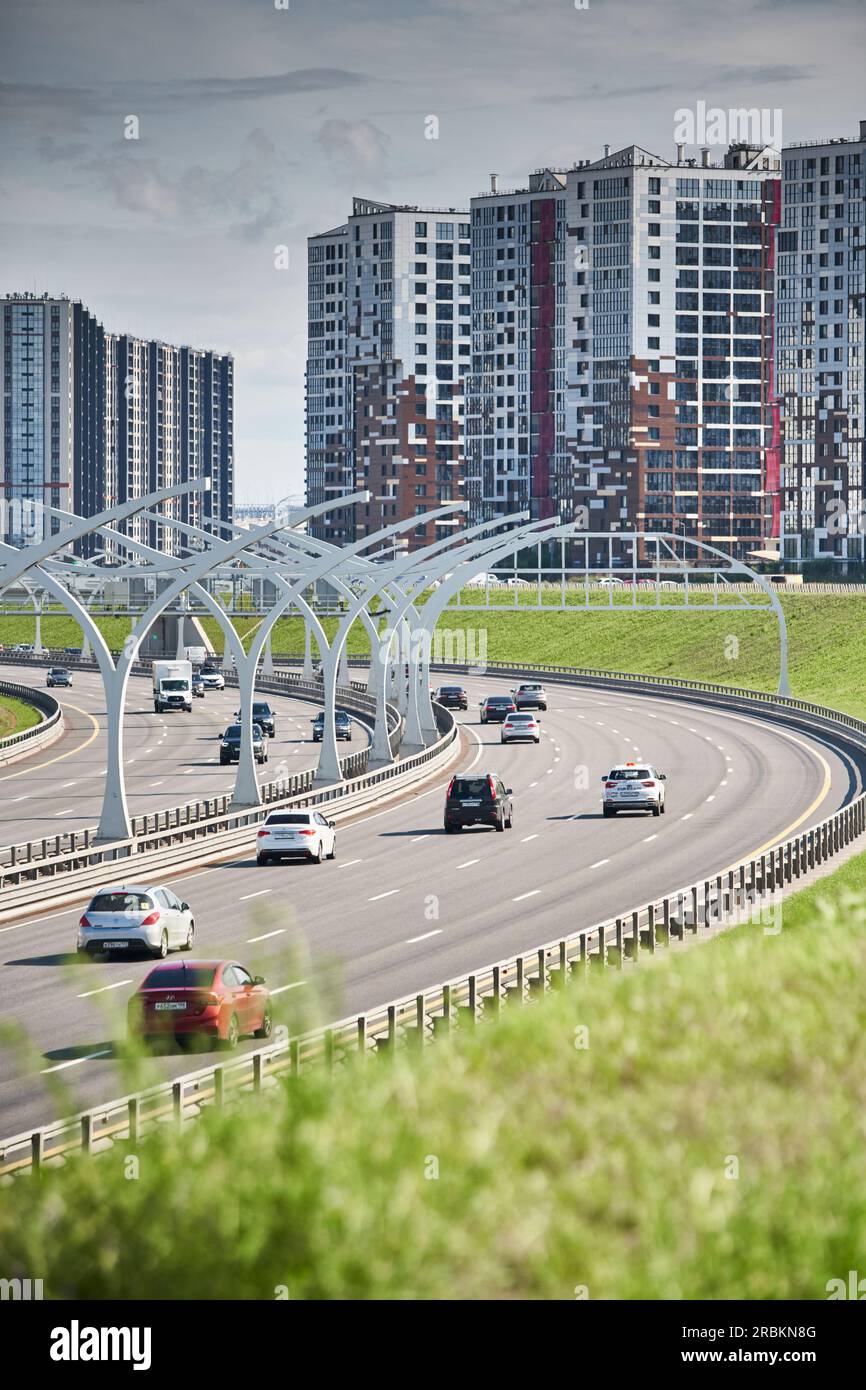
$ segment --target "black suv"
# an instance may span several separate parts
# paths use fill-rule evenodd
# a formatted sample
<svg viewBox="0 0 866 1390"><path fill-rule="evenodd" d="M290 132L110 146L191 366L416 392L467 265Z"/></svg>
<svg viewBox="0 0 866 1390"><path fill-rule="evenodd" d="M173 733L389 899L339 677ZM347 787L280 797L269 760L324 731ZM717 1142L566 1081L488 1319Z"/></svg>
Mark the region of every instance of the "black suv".
<svg viewBox="0 0 866 1390"><path fill-rule="evenodd" d="M442 707L468 711L468 698L467 693L461 686L440 686L433 697Z"/></svg>
<svg viewBox="0 0 866 1390"><path fill-rule="evenodd" d="M350 715L345 711L338 709L335 712L335 728L337 741L341 740L352 741L352 723ZM325 715L323 710L313 718L313 742L322 741L323 737Z"/></svg>
<svg viewBox="0 0 866 1390"><path fill-rule="evenodd" d="M238 762L240 757L241 737L241 725L237 723L228 727L222 736L220 752L220 764ZM259 725L254 723L252 728L253 746L253 753L255 761L262 764L268 761L267 741Z"/></svg>
<svg viewBox="0 0 866 1390"><path fill-rule="evenodd" d="M451 780L446 795L444 829L447 834L475 824L491 825L500 832L513 827L512 789L505 786L501 778L495 774L482 775L457 775Z"/></svg>
<svg viewBox="0 0 866 1390"><path fill-rule="evenodd" d="M254 702L252 708L252 716L254 723L258 724L264 733L271 738L275 737L275 714L267 702ZM240 721L242 713L238 710L235 714L235 719Z"/></svg>

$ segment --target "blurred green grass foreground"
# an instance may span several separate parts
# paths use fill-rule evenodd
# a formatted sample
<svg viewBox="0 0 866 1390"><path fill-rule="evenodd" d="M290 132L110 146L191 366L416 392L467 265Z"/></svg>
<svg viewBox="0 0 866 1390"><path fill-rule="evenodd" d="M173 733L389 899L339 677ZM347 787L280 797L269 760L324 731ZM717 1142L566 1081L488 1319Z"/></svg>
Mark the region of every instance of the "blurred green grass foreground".
<svg viewBox="0 0 866 1390"><path fill-rule="evenodd" d="M45 1298L381 1299L826 1298L826 1281L866 1267L866 900L862 855L821 884L786 902L778 936L751 925L621 973L609 971L424 1051L311 1072L260 1100L206 1115L179 1132L169 1124L143 1142L0 1188L0 1273L44 1279Z"/></svg>

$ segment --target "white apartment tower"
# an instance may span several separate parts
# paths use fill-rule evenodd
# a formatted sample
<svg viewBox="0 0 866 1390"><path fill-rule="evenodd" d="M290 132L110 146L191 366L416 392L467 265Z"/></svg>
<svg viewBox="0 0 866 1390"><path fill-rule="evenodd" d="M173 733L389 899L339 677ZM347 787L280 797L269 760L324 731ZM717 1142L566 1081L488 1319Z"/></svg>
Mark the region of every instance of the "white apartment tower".
<svg viewBox="0 0 866 1390"><path fill-rule="evenodd" d="M331 513L311 527L314 535L342 544L462 496L464 384L470 357L469 214L459 210L428 210L355 199L348 223L308 240L307 499L310 504L350 491L368 489L372 495L368 504ZM411 549L427 544L458 522L452 519L430 527L419 524L407 537Z"/></svg>

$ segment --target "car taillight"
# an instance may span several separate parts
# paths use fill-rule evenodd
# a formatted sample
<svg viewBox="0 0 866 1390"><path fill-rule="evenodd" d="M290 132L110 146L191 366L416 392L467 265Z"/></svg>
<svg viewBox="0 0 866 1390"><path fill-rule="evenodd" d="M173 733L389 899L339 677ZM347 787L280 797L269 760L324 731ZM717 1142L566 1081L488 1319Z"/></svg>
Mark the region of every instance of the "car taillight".
<svg viewBox="0 0 866 1390"><path fill-rule="evenodd" d="M313 836L316 832L312 828L308 829L301 829L298 833L304 836Z"/></svg>
<svg viewBox="0 0 866 1390"><path fill-rule="evenodd" d="M651 780L646 780L642 782L642 786L649 788L654 787L655 783Z"/></svg>
<svg viewBox="0 0 866 1390"><path fill-rule="evenodd" d="M86 914L80 918L79 925L80 928L88 928L92 927Z"/></svg>
<svg viewBox="0 0 866 1390"><path fill-rule="evenodd" d="M492 777L488 776L487 780L490 790L491 796L495 801L496 794L494 782Z"/></svg>
<svg viewBox="0 0 866 1390"><path fill-rule="evenodd" d="M208 1007L221 1004L221 997L215 993L210 992L195 996L191 1002L196 1012L201 1013Z"/></svg>
<svg viewBox="0 0 866 1390"><path fill-rule="evenodd" d="M257 838L259 838L268 835L270 832L266 829L260 829L257 833Z"/></svg>
<svg viewBox="0 0 866 1390"><path fill-rule="evenodd" d="M453 777L449 783L448 788L446 794L446 799L451 798L455 779Z"/></svg>
<svg viewBox="0 0 866 1390"><path fill-rule="evenodd" d="M613 789L616 785L615 781L609 780L605 782L605 787L608 789Z"/></svg>
<svg viewBox="0 0 866 1390"><path fill-rule="evenodd" d="M141 926L145 927L155 925L160 919L160 913L158 909L152 912L142 921Z"/></svg>

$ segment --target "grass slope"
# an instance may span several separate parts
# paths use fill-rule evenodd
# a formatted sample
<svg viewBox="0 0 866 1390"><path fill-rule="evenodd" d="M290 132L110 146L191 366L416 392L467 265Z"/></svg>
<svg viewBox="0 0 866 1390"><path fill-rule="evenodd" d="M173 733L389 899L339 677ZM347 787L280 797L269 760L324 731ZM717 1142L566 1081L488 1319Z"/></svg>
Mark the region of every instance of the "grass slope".
<svg viewBox="0 0 866 1390"><path fill-rule="evenodd" d="M530 612L493 610L481 612L447 612L440 621L434 655L445 661L486 650L487 660L551 663L675 676L774 691L778 678L779 645L775 617L770 613L741 612L676 614L663 611ZM855 597L781 597L789 632L790 679L794 695L827 704L866 718L866 600ZM274 652L303 652L303 622L297 617L277 621L271 640ZM370 647L362 627L354 625L347 645L350 655L367 655ZM215 649L223 651L215 623L203 621ZM323 620L329 639L336 627L336 619ZM239 619L238 630L247 632L252 622Z"/></svg>
<svg viewBox="0 0 866 1390"><path fill-rule="evenodd" d="M866 1025L866 904L861 856L819 886L788 901L778 937L748 925L708 943L623 973L609 972L424 1053L338 1069L330 1082L320 1071L241 1112L211 1113L181 1134L168 1125L136 1150L137 1172L128 1168L123 1150L0 1191L0 1265L6 1275L44 1276L47 1297L273 1298L282 1285L295 1298L575 1298L681 1298L822 1299L827 1281L861 1265L866 1226L863 1030Z"/></svg>
<svg viewBox="0 0 866 1390"><path fill-rule="evenodd" d="M11 697L0 695L0 739L19 733L38 724L41 718L39 711L33 706L24 701Z"/></svg>
<svg viewBox="0 0 866 1390"><path fill-rule="evenodd" d="M476 654L485 648L488 660L569 664L707 680L764 690L776 688L778 669L778 642L775 618L768 613L692 613L685 616L662 611L628 612L505 612L493 610L484 612L446 612L439 625L440 638L433 654L460 659L460 642L473 641ZM855 596L799 597L781 595L789 631L791 683L794 694L866 718L866 600ZM302 619L288 618L276 622L272 638L273 651L301 653L305 644ZM56 647L80 645L80 631L71 618L54 616L43 619L43 642ZM35 625L32 616L0 617L0 642L7 645L34 640ZM106 618L99 621L112 649L119 649L129 631L128 618ZM350 632L348 648L350 655L368 655L370 643L358 622ZM221 654L224 647L217 623L207 617L201 621L215 650ZM247 645L258 620L240 618L235 622ZM322 621L329 639L336 629L336 618ZM455 634L450 648L447 632Z"/></svg>

